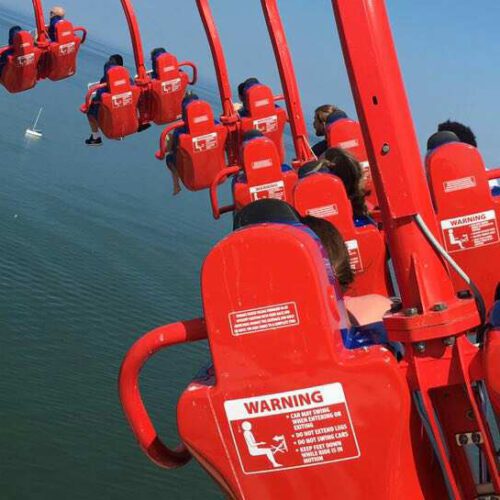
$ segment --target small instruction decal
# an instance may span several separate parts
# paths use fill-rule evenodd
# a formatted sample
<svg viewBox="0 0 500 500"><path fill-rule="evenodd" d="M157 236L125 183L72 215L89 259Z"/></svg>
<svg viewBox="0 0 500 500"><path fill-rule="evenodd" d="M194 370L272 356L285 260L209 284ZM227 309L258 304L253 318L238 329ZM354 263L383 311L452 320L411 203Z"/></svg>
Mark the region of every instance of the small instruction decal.
<svg viewBox="0 0 500 500"><path fill-rule="evenodd" d="M281 328L295 326L299 325L299 320L296 302L288 302L269 306L234 312L229 314L229 319L232 335L237 336L279 329Z"/></svg>
<svg viewBox="0 0 500 500"><path fill-rule="evenodd" d="M358 241L355 239L344 242L348 250L350 265L351 269L356 273L362 272L364 270L359 247Z"/></svg>
<svg viewBox="0 0 500 500"><path fill-rule="evenodd" d="M132 91L131 91L120 94L119 94L112 96L112 107L116 109L118 108L122 108L128 106L132 104Z"/></svg>
<svg viewBox="0 0 500 500"><path fill-rule="evenodd" d="M193 150L196 153L200 153L211 150L216 149L218 145L218 140L216 132L192 138Z"/></svg>
<svg viewBox="0 0 500 500"><path fill-rule="evenodd" d="M326 218L326 217L338 215L338 208L336 204L331 204L309 209L306 210L306 214L319 218Z"/></svg>
<svg viewBox="0 0 500 500"><path fill-rule="evenodd" d="M259 131L264 134L274 132L278 130L278 119L277 115L275 115L259 119L253 121L253 127Z"/></svg>
<svg viewBox="0 0 500 500"><path fill-rule="evenodd" d="M475 213L441 221L441 227L447 251L453 253L493 244L499 242L499 238L498 225L495 210L489 210L483 212Z"/></svg>
<svg viewBox="0 0 500 500"><path fill-rule="evenodd" d="M162 88L163 93L167 94L172 93L173 93L180 90L181 88L181 78L178 78L174 79L162 82L161 86Z"/></svg>
<svg viewBox="0 0 500 500"><path fill-rule="evenodd" d="M284 181L279 181L271 183L265 184L252 187L249 189L252 201L269 198L274 199L285 200L285 192Z"/></svg>
<svg viewBox="0 0 500 500"><path fill-rule="evenodd" d="M443 184L445 193L448 193L473 188L477 185L475 176L470 176L446 181Z"/></svg>
<svg viewBox="0 0 500 500"><path fill-rule="evenodd" d="M315 466L358 458L360 453L343 388L339 382L319 386L243 399L229 400L223 403L242 470L247 474L252 474Z"/></svg>

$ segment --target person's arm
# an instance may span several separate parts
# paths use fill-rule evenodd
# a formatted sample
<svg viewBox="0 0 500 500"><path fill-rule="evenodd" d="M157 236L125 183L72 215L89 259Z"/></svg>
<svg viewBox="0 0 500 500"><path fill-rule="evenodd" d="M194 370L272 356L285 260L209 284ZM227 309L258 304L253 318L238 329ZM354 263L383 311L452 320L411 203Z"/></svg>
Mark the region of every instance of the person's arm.
<svg viewBox="0 0 500 500"><path fill-rule="evenodd" d="M356 323L361 326L382 321L384 315L391 309L392 301L388 298L384 296L376 294L370 294L356 297L344 296L345 305L350 317L353 319L352 323Z"/></svg>

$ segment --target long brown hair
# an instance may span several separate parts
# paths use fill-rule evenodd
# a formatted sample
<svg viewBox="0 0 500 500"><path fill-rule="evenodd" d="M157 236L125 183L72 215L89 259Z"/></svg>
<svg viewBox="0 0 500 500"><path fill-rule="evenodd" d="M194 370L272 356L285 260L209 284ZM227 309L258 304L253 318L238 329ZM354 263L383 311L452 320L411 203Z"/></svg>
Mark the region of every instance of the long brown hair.
<svg viewBox="0 0 500 500"><path fill-rule="evenodd" d="M312 216L306 216L301 221L310 228L319 238L328 255L329 259L341 288L345 292L354 279L354 273L350 265L349 256L343 237L336 227L324 219L317 218Z"/></svg>
<svg viewBox="0 0 500 500"><path fill-rule="evenodd" d="M367 195L366 191L362 188L361 183L363 176L363 171L359 162L348 152L340 148L329 148L325 154L325 159L329 160L332 164L330 168L332 173L340 178L345 186L346 192L351 202L354 217L368 216L368 209L366 205L365 199Z"/></svg>

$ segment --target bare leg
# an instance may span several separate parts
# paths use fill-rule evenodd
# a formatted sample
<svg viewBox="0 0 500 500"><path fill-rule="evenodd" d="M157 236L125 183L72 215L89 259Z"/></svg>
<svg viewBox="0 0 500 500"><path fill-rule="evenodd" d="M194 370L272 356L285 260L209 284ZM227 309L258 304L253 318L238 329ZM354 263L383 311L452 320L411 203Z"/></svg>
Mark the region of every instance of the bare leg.
<svg viewBox="0 0 500 500"><path fill-rule="evenodd" d="M175 165L169 162L167 166L170 171L172 175L173 189L173 194L174 196L180 193L181 191L180 177L178 173L177 169Z"/></svg>
<svg viewBox="0 0 500 500"><path fill-rule="evenodd" d="M96 133L95 134L99 133L99 128L98 123L95 117L91 115L87 115L88 120L92 133Z"/></svg>

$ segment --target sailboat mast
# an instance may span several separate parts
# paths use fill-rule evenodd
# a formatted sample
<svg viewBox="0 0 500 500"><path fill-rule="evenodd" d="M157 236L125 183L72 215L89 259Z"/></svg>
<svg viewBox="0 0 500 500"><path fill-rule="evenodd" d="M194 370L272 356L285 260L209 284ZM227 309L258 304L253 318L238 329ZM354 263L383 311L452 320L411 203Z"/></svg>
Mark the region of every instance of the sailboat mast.
<svg viewBox="0 0 500 500"><path fill-rule="evenodd" d="M35 120L32 128L34 129L32 130L35 130L40 117L43 110L43 107L41 107L39 111Z"/></svg>

